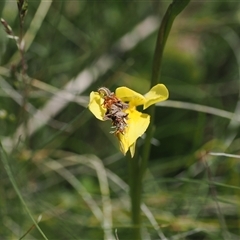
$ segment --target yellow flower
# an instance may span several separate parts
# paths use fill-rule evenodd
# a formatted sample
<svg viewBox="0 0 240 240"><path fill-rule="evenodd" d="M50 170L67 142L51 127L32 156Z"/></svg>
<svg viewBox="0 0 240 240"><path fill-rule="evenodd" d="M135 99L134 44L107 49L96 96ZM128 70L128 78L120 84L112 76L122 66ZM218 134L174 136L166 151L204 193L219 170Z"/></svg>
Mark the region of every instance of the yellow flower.
<svg viewBox="0 0 240 240"><path fill-rule="evenodd" d="M129 149L132 157L134 156L136 143L137 139L142 136L147 129L149 125L150 121L150 115L137 111L136 107L143 104L143 110L154 104L163 101L167 99L169 95L168 90L163 84L157 84L147 93L144 96L126 87L120 87L116 89L114 97L119 100L128 104L128 108L121 109L121 114L122 112L126 113L127 117L124 117L123 121L124 127L124 131L122 132L116 131L115 133L120 143L120 149L124 156ZM91 92L90 97L90 101L88 106L90 111L94 114L96 118L103 121L106 120L106 116L108 116L108 112L104 100L103 94L99 91L100 92Z"/></svg>

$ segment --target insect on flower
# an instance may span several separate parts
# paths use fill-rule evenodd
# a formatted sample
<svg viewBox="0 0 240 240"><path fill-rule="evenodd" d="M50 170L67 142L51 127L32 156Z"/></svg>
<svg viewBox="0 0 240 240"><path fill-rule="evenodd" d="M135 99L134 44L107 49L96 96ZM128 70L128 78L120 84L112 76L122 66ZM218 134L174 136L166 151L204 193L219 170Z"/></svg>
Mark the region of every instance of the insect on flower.
<svg viewBox="0 0 240 240"><path fill-rule="evenodd" d="M117 98L115 94L105 87L102 87L98 89L98 93L102 96L104 100L103 105L105 109L106 107L106 113L104 117L104 120L111 120L112 122L113 128L115 128L115 130L110 132L111 133L117 134L119 133L124 134L125 130L125 129L128 125L127 124L128 114L123 111L127 109L128 109L129 105L128 104L123 102L119 99Z"/></svg>
<svg viewBox="0 0 240 240"><path fill-rule="evenodd" d="M137 139L142 136L147 129L150 123L151 116L146 113L141 112L137 110L137 106L143 105L143 110L156 103L163 101L167 99L169 95L168 90L165 85L161 84L157 84L150 89L145 95L143 95L125 86L119 87L114 91L116 92L112 92L107 88L103 87L99 88L97 92L91 91L90 96L88 108L93 114L96 118L102 121L110 120L114 129L113 133L117 138L119 142L119 147L121 152L125 155L129 150L132 158L134 156Z"/></svg>

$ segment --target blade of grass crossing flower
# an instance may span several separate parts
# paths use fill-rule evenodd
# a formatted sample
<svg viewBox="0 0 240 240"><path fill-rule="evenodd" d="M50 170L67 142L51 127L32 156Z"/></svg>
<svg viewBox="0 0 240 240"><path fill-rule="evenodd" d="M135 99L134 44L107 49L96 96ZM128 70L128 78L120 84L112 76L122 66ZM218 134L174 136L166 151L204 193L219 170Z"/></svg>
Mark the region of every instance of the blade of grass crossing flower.
<svg viewBox="0 0 240 240"><path fill-rule="evenodd" d="M170 31L174 20L179 13L185 8L190 1L191 0L174 0L169 6L164 16L162 21L158 32L158 36L155 49L153 63L152 74L151 83L151 87L152 87L158 83L160 78L161 65L164 48ZM142 169L142 173L143 175L147 165L147 161L149 157L150 149L151 139L153 135L153 125L155 113L155 106L153 105L147 109L147 113L151 116L151 119L150 124L146 133L146 137L142 156L143 160Z"/></svg>
<svg viewBox="0 0 240 240"><path fill-rule="evenodd" d="M152 87L158 83L160 76L161 65L162 57L165 45L174 20L179 13L185 8L190 1L191 0L173 0L173 1L169 6L164 16L159 29L154 56L152 73L151 86ZM149 157L151 141L152 136L154 131L153 132L154 125L153 127L155 111L155 106L153 105L147 109L148 114L151 116L151 119L149 127L146 133L146 137L143 149L142 160L141 175L143 175L147 166L147 162Z"/></svg>
<svg viewBox="0 0 240 240"><path fill-rule="evenodd" d="M165 45L174 20L179 13L186 7L190 0L174 0L169 6L163 18L159 29L158 34L154 55L152 71L151 83L151 87L152 87L159 83L160 75L162 58ZM130 163L130 172L135 174L130 174L130 178L137 178L139 182L138 184L134 184L130 184L131 188L135 188L129 192L133 192L138 195L133 197L136 199L141 199L142 186L142 182L143 176L146 170L150 152L151 145L151 141L154 131L154 124L155 106L153 105L147 109L147 113L151 116L151 120L147 131L146 132L146 136L143 148L141 157L137 159L132 159L133 163ZM135 239L141 239L141 226L140 228L141 220L141 212L140 205L137 200L137 210L136 205L132 198L132 215L134 215L133 221L133 225L137 226L139 227L133 228L133 233L137 238ZM138 172L133 172L138 168ZM131 197L134 196L130 193ZM130 180L130 183L134 182L132 181Z"/></svg>
<svg viewBox="0 0 240 240"><path fill-rule="evenodd" d="M158 32L158 36L155 49L153 63L151 88L159 82L161 65L162 57L165 45L170 31L173 23L176 17L179 13L183 11L183 10L187 5L190 1L191 0L174 0L169 6L163 18Z"/></svg>
<svg viewBox="0 0 240 240"><path fill-rule="evenodd" d="M49 240L48 239L43 232L37 223L37 222L34 218L25 201L23 198L21 193L18 187L15 179L12 172L10 165L9 166L8 156L4 150L1 143L0 144L0 152L1 160L9 178L13 187L19 198L27 213L31 219L38 230L45 240Z"/></svg>

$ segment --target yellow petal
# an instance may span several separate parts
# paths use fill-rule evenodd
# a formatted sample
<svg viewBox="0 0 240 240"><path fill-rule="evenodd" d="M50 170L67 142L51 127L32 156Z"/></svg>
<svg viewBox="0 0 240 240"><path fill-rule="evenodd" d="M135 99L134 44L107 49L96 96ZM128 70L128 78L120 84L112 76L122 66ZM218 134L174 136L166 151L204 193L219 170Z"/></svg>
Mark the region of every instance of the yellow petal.
<svg viewBox="0 0 240 240"><path fill-rule="evenodd" d="M93 113L95 117L102 121L103 121L104 115L105 117L106 110L103 106L103 99L99 94L98 92L91 92L90 97L89 105L88 106L89 110Z"/></svg>
<svg viewBox="0 0 240 240"><path fill-rule="evenodd" d="M134 143L130 146L130 152L132 159L134 156L135 152L136 142Z"/></svg>
<svg viewBox="0 0 240 240"><path fill-rule="evenodd" d="M127 150L128 152L129 147L128 138L127 140L126 135L125 133L123 137L121 133L119 133L118 132L117 137L119 141L119 144L120 150L123 154L125 157Z"/></svg>
<svg viewBox="0 0 240 240"><path fill-rule="evenodd" d="M135 150L135 143L138 138L143 135L143 134L146 130L150 122L150 115L139 112L137 110L133 110L131 111L127 111L125 112L129 113L127 122L128 126L126 128L125 134L120 133L117 135L120 142L120 149L125 156L126 152L130 149L132 158L133 157Z"/></svg>
<svg viewBox="0 0 240 240"><path fill-rule="evenodd" d="M164 101L165 100L169 97L169 93L168 90L165 85L161 84L156 84L145 96L146 102L144 104L144 109L148 108L149 106L154 104L158 102Z"/></svg>
<svg viewBox="0 0 240 240"><path fill-rule="evenodd" d="M143 105L145 102L145 97L142 95L126 87L118 87L115 92L116 96L122 100L124 102L129 102L130 108L134 106Z"/></svg>

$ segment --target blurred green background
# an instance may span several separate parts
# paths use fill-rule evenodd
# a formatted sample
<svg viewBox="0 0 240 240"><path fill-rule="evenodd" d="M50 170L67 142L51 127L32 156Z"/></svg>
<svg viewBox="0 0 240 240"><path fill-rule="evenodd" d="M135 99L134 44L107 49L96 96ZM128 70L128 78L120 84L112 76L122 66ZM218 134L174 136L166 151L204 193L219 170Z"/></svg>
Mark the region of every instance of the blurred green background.
<svg viewBox="0 0 240 240"><path fill-rule="evenodd" d="M109 133L111 123L97 121L86 108L89 93L104 85L112 90L120 86L126 86L143 94L149 90L153 56L158 28L165 12L171 1L71 1L29 1L23 29L26 50L24 57L27 67L25 79L21 79L22 64L15 40L7 38L4 27L0 27L0 136L12 172L22 195L35 219L42 216L39 226L49 239L115 239L114 232L116 228L119 240L128 239L131 225L128 191L128 172L127 161L120 152L116 138ZM240 3L227 1L192 1L175 20L164 51L161 80L169 90L170 100L157 107L155 123L156 127L148 170L143 183L143 239L162 239L161 230L168 239L240 239L240 188L239 184L240 158L214 155L210 152L224 152L238 155L240 150L239 126L240 54ZM37 229L31 228L33 224L16 193L1 160L0 173L0 239L18 239L32 229L23 239L43 239ZM15 35L20 35L18 10L16 1L1 1L0 14L11 27ZM141 138L138 142L140 148L142 143Z"/></svg>

